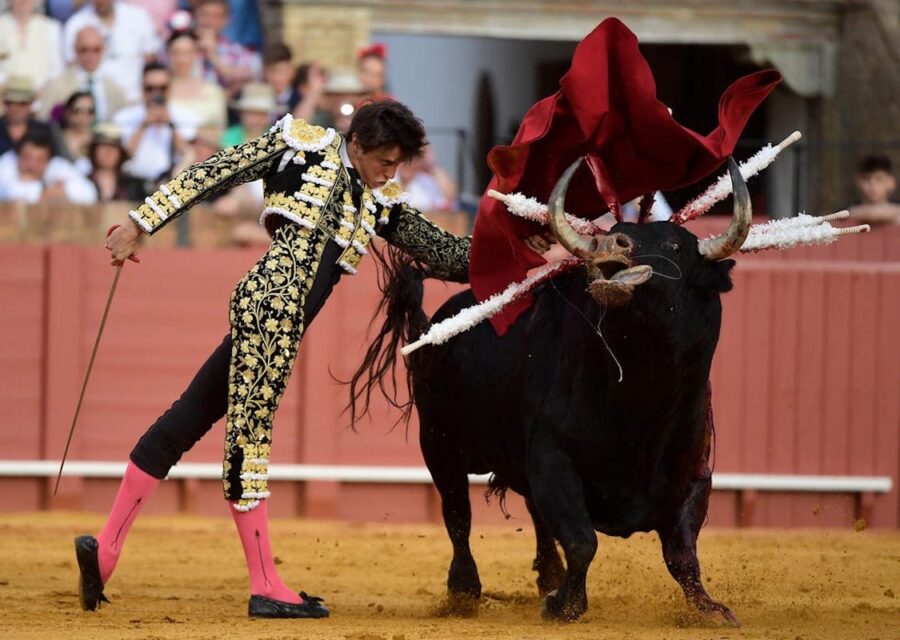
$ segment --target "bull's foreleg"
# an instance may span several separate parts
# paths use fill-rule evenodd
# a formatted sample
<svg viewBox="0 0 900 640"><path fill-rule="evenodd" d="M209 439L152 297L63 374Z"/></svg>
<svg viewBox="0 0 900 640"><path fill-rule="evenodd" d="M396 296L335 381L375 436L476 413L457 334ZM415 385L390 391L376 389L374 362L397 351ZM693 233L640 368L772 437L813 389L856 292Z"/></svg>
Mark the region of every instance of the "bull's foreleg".
<svg viewBox="0 0 900 640"><path fill-rule="evenodd" d="M533 568L538 574L536 581L540 597L543 597L550 593L559 589L565 576L565 570L552 535L536 510L531 498L526 498L526 505L534 523L536 542L536 554L533 564Z"/></svg>
<svg viewBox="0 0 900 640"><path fill-rule="evenodd" d="M582 482L572 461L552 442L534 442L529 463L529 479L534 505L538 514L547 527L551 535L559 541L565 554L567 571L558 591L547 596L544 602L544 617L572 622L587 610L586 575L597 548L597 539L586 504Z"/></svg>
<svg viewBox="0 0 900 640"><path fill-rule="evenodd" d="M708 470L703 478L697 479L692 484L689 495L679 512L679 517L672 527L659 531L664 559L669 572L681 587L689 604L695 607L705 617L736 627L740 626L738 619L727 606L713 600L707 593L701 581L700 566L696 551L696 541L706 516L711 483Z"/></svg>

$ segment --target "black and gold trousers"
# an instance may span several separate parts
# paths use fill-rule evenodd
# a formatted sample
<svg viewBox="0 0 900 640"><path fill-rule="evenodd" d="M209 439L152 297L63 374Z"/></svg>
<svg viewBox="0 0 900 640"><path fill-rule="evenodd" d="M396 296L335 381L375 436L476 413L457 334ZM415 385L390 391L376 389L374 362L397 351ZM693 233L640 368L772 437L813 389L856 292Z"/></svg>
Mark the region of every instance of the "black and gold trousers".
<svg viewBox="0 0 900 640"><path fill-rule="evenodd" d="M288 222L275 230L271 247L238 284L231 297L230 312L232 347L228 384L228 402L223 477L225 496L239 511L255 509L260 500L268 497L268 466L271 450L273 418L283 394L304 332L304 301L312 286L329 235L325 228L312 229Z"/></svg>

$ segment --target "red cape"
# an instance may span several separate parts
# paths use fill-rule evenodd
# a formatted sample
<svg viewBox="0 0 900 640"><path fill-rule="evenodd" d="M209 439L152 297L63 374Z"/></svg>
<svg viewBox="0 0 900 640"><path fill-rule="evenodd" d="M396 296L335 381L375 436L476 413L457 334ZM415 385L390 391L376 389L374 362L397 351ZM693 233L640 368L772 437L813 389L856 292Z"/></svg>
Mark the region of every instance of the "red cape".
<svg viewBox="0 0 900 640"><path fill-rule="evenodd" d="M546 203L560 174L579 156L587 156L587 168L576 173L567 195L566 211L592 219L610 208L616 213L618 204L657 190L676 189L693 183L712 173L730 155L750 115L782 79L777 71L762 71L742 77L726 90L719 102L719 126L705 137L677 123L656 96L655 82L648 64L639 51L636 36L619 20L612 18L605 20L577 45L570 69L561 80L559 92L536 103L526 114L511 145L494 147L487 159L494 176L488 187L504 193L519 192ZM524 279L528 270L546 263L543 259L522 242L540 227L510 214L505 206L484 194L475 222L469 274L474 297L481 301ZM500 336L531 303L530 295L519 299L490 320Z"/></svg>

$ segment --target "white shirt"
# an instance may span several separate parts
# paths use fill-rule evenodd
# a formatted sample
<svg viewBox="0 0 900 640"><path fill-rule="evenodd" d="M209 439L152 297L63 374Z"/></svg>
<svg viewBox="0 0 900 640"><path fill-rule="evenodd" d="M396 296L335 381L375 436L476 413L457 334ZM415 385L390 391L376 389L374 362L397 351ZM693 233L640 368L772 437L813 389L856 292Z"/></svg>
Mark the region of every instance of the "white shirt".
<svg viewBox="0 0 900 640"><path fill-rule="evenodd" d="M64 47L66 60L70 62L74 61L74 46L76 37L79 31L86 26L94 26L103 34L106 44L101 70L109 78L115 81L121 86L129 101L137 101L141 96L142 71L146 55L156 55L161 50L161 43L154 29L154 23L144 8L115 1L114 8L114 22L112 27L108 27L96 13L92 4L88 4L76 13L66 22L64 32Z"/></svg>
<svg viewBox="0 0 900 640"><path fill-rule="evenodd" d="M28 22L24 36L20 34L17 23L11 14L0 15L0 84L4 84L9 75L26 75L31 79L36 90L42 88L48 80L62 70L62 56L61 35L62 31L58 22L45 16L33 15Z"/></svg>
<svg viewBox="0 0 900 640"><path fill-rule="evenodd" d="M63 182L66 197L72 204L85 205L96 204L97 194L94 185L86 178L69 161L57 156L51 159L41 180L23 180L19 173L18 156L13 149L0 156L0 201L17 201L32 205L39 201L46 185L58 182Z"/></svg>
<svg viewBox="0 0 900 640"><path fill-rule="evenodd" d="M153 125L146 128L134 156L124 166L125 170L135 176L149 180L155 180L172 168L174 163L173 152L172 128L165 125ZM127 144L146 118L146 108L142 103L121 110L113 116L113 123L119 127ZM193 139L200 124L191 112L169 105L169 113L175 127L182 138L188 140Z"/></svg>

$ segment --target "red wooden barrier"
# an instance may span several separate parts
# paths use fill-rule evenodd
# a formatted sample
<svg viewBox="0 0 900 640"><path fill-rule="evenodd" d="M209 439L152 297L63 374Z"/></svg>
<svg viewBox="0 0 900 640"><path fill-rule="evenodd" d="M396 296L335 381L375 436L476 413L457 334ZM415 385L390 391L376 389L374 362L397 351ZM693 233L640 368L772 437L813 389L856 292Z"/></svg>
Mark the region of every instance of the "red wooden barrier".
<svg viewBox="0 0 900 640"><path fill-rule="evenodd" d="M717 436L717 472L872 475L898 477L900 406L900 331L900 264L740 258L733 292L726 295L722 335L713 370ZM70 456L74 459L123 461L143 430L174 400L227 331L227 301L234 283L257 258L260 251L187 251L150 249L141 265L127 264L113 306ZM7 311L0 316L4 339L0 364L0 459L59 459L112 276L103 250L80 247L5 247L0 248L0 289ZM347 391L328 376L347 378L361 357L365 331L377 298L374 266L368 265L355 277L345 278L308 333L276 423L273 463L421 465L416 424L390 429L396 416L379 403L371 420L352 433L343 410ZM390 486L310 482L273 484L274 512L359 520L433 520L440 510L432 487L421 485ZM716 492L711 509L712 524L735 525L742 509L753 507L755 525L848 525L858 508L853 495L759 494L754 506L730 492ZM17 499L4 501L0 510L27 510L46 506L106 510L117 485L113 480L64 479L58 499L48 502L47 479L1 479L0 485ZM225 513L219 482L165 483L150 509ZM874 499L872 524L893 527L899 525L897 489ZM220 462L223 442L220 423L184 460ZM427 305L431 311L456 288L438 284L429 288ZM501 521L499 509L474 501L476 519ZM511 498L510 510L519 525L528 520L522 502Z"/></svg>

